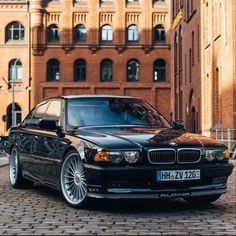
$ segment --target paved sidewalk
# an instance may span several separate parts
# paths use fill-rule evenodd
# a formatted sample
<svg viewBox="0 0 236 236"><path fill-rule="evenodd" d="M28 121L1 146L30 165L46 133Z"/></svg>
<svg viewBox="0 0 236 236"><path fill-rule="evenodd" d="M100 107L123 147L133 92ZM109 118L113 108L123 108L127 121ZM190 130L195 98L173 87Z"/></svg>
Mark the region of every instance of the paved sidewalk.
<svg viewBox="0 0 236 236"><path fill-rule="evenodd" d="M68 206L63 199L59 192L37 184L32 188L28 189L13 189L9 183L8 170L7 167L0 168L0 235L101 235L216 235L236 235L236 183L236 169L229 178L228 187L228 192L220 197L216 202L208 206L192 205L181 199L163 200L128 200L118 201L96 200L91 201L88 207L84 209L75 209Z"/></svg>
<svg viewBox="0 0 236 236"><path fill-rule="evenodd" d="M9 161L8 157L6 156L0 156L0 168L5 166L8 165Z"/></svg>

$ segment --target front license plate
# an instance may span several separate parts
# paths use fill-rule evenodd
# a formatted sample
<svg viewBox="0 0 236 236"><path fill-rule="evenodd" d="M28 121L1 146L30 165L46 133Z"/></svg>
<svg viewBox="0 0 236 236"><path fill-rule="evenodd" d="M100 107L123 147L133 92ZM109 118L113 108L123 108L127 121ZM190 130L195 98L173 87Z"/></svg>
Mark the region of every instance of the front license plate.
<svg viewBox="0 0 236 236"><path fill-rule="evenodd" d="M198 169L196 170L173 170L157 171L157 180L158 182L163 181L174 181L191 180L200 180L200 170Z"/></svg>

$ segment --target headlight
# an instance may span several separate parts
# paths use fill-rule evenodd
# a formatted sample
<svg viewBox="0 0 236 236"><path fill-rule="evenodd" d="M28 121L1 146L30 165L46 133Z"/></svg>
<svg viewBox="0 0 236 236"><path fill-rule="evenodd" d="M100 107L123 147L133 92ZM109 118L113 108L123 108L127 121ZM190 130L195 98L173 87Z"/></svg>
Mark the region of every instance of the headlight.
<svg viewBox="0 0 236 236"><path fill-rule="evenodd" d="M123 154L119 152L110 152L109 154L110 160L111 162L117 164L122 162L123 158Z"/></svg>
<svg viewBox="0 0 236 236"><path fill-rule="evenodd" d="M98 152L97 152L94 158L95 161L98 162L110 162L118 164L118 163L122 162L123 158L123 154L119 152L110 152L100 151Z"/></svg>
<svg viewBox="0 0 236 236"><path fill-rule="evenodd" d="M220 161L225 160L223 159L228 158L228 149L224 150L206 150L205 152L205 156L208 161L214 161L212 160L216 159Z"/></svg>
<svg viewBox="0 0 236 236"><path fill-rule="evenodd" d="M136 163L139 159L140 155L139 152L135 151L132 151L128 152L124 152L124 157L127 162L131 164Z"/></svg>
<svg viewBox="0 0 236 236"><path fill-rule="evenodd" d="M99 162L111 162L117 164L121 163L125 158L125 161L131 164L132 164L136 163L139 159L140 157L140 153L137 151L118 152L113 152L99 151L99 153L98 151L94 157L94 161Z"/></svg>
<svg viewBox="0 0 236 236"><path fill-rule="evenodd" d="M216 159L220 161L225 159L225 152L223 151L216 151Z"/></svg>
<svg viewBox="0 0 236 236"><path fill-rule="evenodd" d="M205 158L209 161L213 161L215 159L216 155L216 151L214 150L206 150L205 153Z"/></svg>

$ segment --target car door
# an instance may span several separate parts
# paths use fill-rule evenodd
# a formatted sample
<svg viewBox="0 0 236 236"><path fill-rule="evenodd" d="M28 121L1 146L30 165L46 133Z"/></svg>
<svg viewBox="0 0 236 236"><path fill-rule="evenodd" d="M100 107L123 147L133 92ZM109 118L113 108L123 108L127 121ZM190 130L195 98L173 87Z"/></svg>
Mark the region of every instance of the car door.
<svg viewBox="0 0 236 236"><path fill-rule="evenodd" d="M58 136L57 131L53 131L38 129L35 134L34 141L33 155L35 160L37 160L37 176L42 183L58 188L58 167L60 160L58 159L59 153L63 153L63 151L68 144L68 142L61 137ZM56 120L58 126L62 126L62 99L51 99L48 107L44 115L43 119L50 120Z"/></svg>
<svg viewBox="0 0 236 236"><path fill-rule="evenodd" d="M47 109L49 103L50 102L46 100L37 105L35 109L32 110L23 122L21 126L19 127L18 138L19 142L18 140L19 145L18 146L19 158L22 170L23 175L35 179L37 179L37 160L35 160L32 153L35 146L35 141L36 131L38 128L38 124L40 120L41 119L42 119Z"/></svg>

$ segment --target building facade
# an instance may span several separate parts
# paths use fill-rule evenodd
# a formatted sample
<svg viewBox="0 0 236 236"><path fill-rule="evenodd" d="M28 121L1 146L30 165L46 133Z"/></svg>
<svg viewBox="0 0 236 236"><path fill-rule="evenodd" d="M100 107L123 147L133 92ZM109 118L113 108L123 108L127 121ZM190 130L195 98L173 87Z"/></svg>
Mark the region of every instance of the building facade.
<svg viewBox="0 0 236 236"><path fill-rule="evenodd" d="M1 20L0 29L0 73L0 134L5 134L8 128L11 127L12 122L15 123L19 122L29 111L30 95L30 76L29 57L30 59L29 50L29 24L28 5L27 1L4 1L0 0L0 22ZM8 118L5 123L2 121L3 115L7 114ZM15 105L13 117L13 122L12 119L12 108L13 100Z"/></svg>
<svg viewBox="0 0 236 236"><path fill-rule="evenodd" d="M35 96L35 103L46 97L61 95L76 94L106 94L136 96L146 100L155 106L169 118L170 110L170 45L171 41L170 26L170 0L118 0L84 0L76 1L70 0L62 1L38 1L30 8L32 37L32 92Z"/></svg>
<svg viewBox="0 0 236 236"><path fill-rule="evenodd" d="M53 96L75 94L103 94L135 96L146 100L163 112L166 117L170 119L170 94L171 80L170 47L171 41L170 24L170 0L29 0L0 0L1 21L0 32L0 44L2 57L0 57L1 74L0 87L0 118L7 114L8 119L6 123L0 120L0 134L4 134L12 124L12 103L16 114L15 123L20 122L34 105L44 98Z"/></svg>
<svg viewBox="0 0 236 236"><path fill-rule="evenodd" d="M172 54L173 58L172 62L172 108L175 119L180 119L185 121L188 130L205 134L210 135L212 130L216 128L236 128L236 73L236 34L236 2L232 0L217 0L213 1L201 0L173 0L171 4L172 12Z"/></svg>

